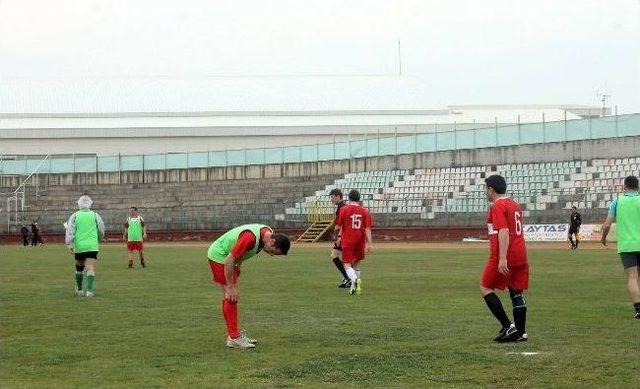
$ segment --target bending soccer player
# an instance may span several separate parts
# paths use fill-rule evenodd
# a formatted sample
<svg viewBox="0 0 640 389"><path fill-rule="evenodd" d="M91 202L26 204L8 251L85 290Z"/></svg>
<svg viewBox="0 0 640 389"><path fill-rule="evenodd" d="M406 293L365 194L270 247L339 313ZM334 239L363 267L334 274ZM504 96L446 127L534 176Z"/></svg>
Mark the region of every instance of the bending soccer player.
<svg viewBox="0 0 640 389"><path fill-rule="evenodd" d="M271 228L265 225L257 224L250 224L237 227L229 231L213 242L209 248L207 254L211 271L213 276L213 281L220 285L223 293L222 306L223 316L226 322L228 336L226 342L227 347L244 349L255 348L257 340L249 338L239 329L238 320L238 310L239 292L238 285L241 272L241 266L244 262L262 251L272 255L287 255L290 248L290 242L287 236L282 234L274 234Z"/></svg>
<svg viewBox="0 0 640 389"><path fill-rule="evenodd" d="M487 197L492 204L487 215L488 236L490 243L490 256L484 268L482 276L480 290L489 309L502 326L494 341L501 342L527 341L528 337L525 329L527 308L523 292L528 289L529 279L529 270L526 247L522 228L523 224L521 208L519 204L506 196L507 185L505 179L498 175L493 175L485 179ZM514 325L509 319L495 290L503 290L508 286L513 308Z"/></svg>
<svg viewBox="0 0 640 389"><path fill-rule="evenodd" d="M139 256L140 264L144 269L146 266L143 252L144 248L144 242L147 238L147 231L145 222L141 215L140 216L136 207L130 207L130 214L124 224L123 240L127 242L128 260L128 267L133 269L133 252L137 251Z"/></svg>
<svg viewBox="0 0 640 389"><path fill-rule="evenodd" d="M616 200L611 203L607 217L602 227L602 235L601 242L605 247L607 244L607 237L613 222L617 223L617 251L627 276L627 285L629 294L634 306L634 317L640 320L640 288L639 284L640 252L640 204L639 181L637 177L631 175L624 178L624 193L619 195Z"/></svg>
<svg viewBox="0 0 640 389"><path fill-rule="evenodd" d="M337 287L342 288L350 288L351 284L342 261L342 251L338 237L337 229L334 229L333 238L334 244L331 253L331 257L334 264L343 277L343 282ZM335 188L330 191L329 195L332 203L337 206L335 216L334 223L334 227L341 209L346 203L343 198L343 192L339 189Z"/></svg>
<svg viewBox="0 0 640 389"><path fill-rule="evenodd" d="M65 242L75 257L76 265L76 271L75 275L76 281L76 295L79 296L93 297L93 290L96 272L96 262L98 258L99 248L99 241L103 239L105 235L105 225L99 214L90 209L93 202L89 196L83 194L78 201L79 210L70 216L66 224L66 233ZM83 293L83 275L85 271L87 280L86 289L86 293Z"/></svg>
<svg viewBox="0 0 640 389"><path fill-rule="evenodd" d="M568 239L571 243L571 250L575 250L578 249L579 243L579 233L580 227L582 222L580 213L577 211L577 207L573 206L572 208L572 212L570 216L570 225L568 233Z"/></svg>
<svg viewBox="0 0 640 389"><path fill-rule="evenodd" d="M354 294L361 295L362 281L360 277L359 263L365 259L365 254L370 252L372 249L371 229L373 225L373 220L368 210L359 203L360 199L360 193L356 190L351 190L348 195L349 202L341 210L336 221L336 229L342 251L342 259L346 273L351 282L350 289L350 294Z"/></svg>

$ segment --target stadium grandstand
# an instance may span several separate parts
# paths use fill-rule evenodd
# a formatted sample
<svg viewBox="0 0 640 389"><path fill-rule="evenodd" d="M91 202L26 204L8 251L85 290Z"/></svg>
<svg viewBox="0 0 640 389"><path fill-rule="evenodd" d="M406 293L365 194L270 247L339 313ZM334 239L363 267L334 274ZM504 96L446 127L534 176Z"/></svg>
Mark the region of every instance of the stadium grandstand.
<svg viewBox="0 0 640 389"><path fill-rule="evenodd" d="M442 109L424 109L411 104L412 98L424 92L424 88L406 85L407 80L390 77L375 80L392 92L384 102L377 105L354 103L371 89L383 86L358 77L343 80L354 85L355 96L344 96L333 105L339 94L329 88L315 100L268 107L256 104L273 91L273 84L259 83L251 102L229 103L217 111L204 110L209 106L221 107L214 94L175 95L155 105L155 111L136 103L135 94L147 93L156 85L133 85L110 89L108 102L89 99L97 85L80 85L87 99L49 99L53 85L44 85L39 95L26 98L18 93L5 95L0 121L0 137L3 146L0 158L1 232L13 236L21 223L36 220L51 237L62 234L62 224L81 192L91 194L110 231L118 232L127 209L134 204L142 208L156 239L197 239L239 223L257 220L288 230L298 237L307 227L317 224L310 240L320 239L334 211L327 198L331 188L359 189L378 222L378 234L395 239L415 238L417 230L473 226L480 237L487 205L483 191L483 178L497 172L510 181L510 193L523 204L528 222L551 223L563 219L565 210L574 205L583 211L586 219L600 220L626 174L638 174L640 162L640 114L612 115L608 109L569 105L547 106L523 105L449 106ZM304 87L318 88L326 79L300 83L285 79L285 88L297 85L299 96L305 96ZM163 105L186 109L163 112ZM199 102L188 110L185 100ZM211 86L225 86L221 80L213 80ZM474 235L474 231L459 232Z"/></svg>

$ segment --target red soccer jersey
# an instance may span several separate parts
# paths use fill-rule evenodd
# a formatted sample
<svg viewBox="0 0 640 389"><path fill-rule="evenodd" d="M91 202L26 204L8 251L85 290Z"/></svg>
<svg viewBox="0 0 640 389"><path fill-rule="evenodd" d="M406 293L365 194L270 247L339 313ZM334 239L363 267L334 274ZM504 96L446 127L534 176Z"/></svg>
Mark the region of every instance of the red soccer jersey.
<svg viewBox="0 0 640 389"><path fill-rule="evenodd" d="M371 228L373 225L372 217L366 208L357 204L350 203L341 207L336 220L336 226L341 226L340 239L341 247L363 247L365 244L365 232L366 228Z"/></svg>
<svg viewBox="0 0 640 389"><path fill-rule="evenodd" d="M495 260L499 260L499 253L498 230L506 228L509 230L509 243L507 253L507 259L508 265L517 266L527 264L527 254L523 231L522 211L519 204L511 198L504 197L496 200L490 208L487 217L488 234L490 243L490 259Z"/></svg>

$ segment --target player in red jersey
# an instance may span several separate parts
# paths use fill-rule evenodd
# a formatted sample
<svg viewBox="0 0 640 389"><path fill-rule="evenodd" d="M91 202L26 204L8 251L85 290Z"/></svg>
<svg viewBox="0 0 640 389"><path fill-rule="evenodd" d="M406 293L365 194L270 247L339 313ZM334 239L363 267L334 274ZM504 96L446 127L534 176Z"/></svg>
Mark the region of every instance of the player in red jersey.
<svg viewBox="0 0 640 389"><path fill-rule="evenodd" d="M347 274L351 282L350 290L350 294L361 294L361 285L360 272L358 265L372 249L371 229L373 225L372 217L366 208L359 204L360 198L360 193L356 190L351 190L348 195L349 202L344 206L341 209L336 220L336 229L342 250L342 260Z"/></svg>
<svg viewBox="0 0 640 389"><path fill-rule="evenodd" d="M524 297L524 290L528 290L529 278L529 270L526 247L523 232L522 212L519 204L506 196L507 185L505 179L498 175L493 175L485 179L487 197L492 204L487 215L488 236L490 243L490 256L484 268L480 288L485 301L489 309L502 325L500 332L493 341L502 342L525 341L529 338L525 329L527 307ZM513 307L514 325L509 319L495 290L503 290L508 287Z"/></svg>

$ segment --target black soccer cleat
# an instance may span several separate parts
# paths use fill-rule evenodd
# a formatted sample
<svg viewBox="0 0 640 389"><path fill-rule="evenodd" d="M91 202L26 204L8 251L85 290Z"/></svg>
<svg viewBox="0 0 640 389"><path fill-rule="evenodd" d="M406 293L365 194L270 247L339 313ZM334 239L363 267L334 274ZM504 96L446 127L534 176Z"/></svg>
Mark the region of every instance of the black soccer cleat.
<svg viewBox="0 0 640 389"><path fill-rule="evenodd" d="M517 342L527 342L528 340L528 336L526 332L524 333L518 333L518 335L514 341Z"/></svg>
<svg viewBox="0 0 640 389"><path fill-rule="evenodd" d="M634 315L635 320L636 319L640 319L640 311L636 311Z"/></svg>
<svg viewBox="0 0 640 389"><path fill-rule="evenodd" d="M351 281L347 279L344 279L342 283L339 285L337 286L340 288L350 288L351 284Z"/></svg>
<svg viewBox="0 0 640 389"><path fill-rule="evenodd" d="M511 324L510 327L501 329L497 336L493 339L495 341L501 343L510 342L514 341L518 333L518 332L514 324Z"/></svg>
<svg viewBox="0 0 640 389"><path fill-rule="evenodd" d="M515 331L515 325L511 323L510 327L500 329L500 330L497 336L493 338L493 341L498 342L499 342L506 336L509 331Z"/></svg>

